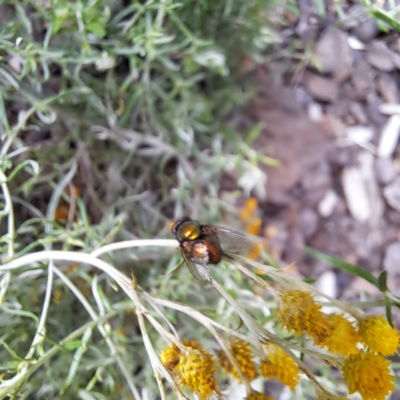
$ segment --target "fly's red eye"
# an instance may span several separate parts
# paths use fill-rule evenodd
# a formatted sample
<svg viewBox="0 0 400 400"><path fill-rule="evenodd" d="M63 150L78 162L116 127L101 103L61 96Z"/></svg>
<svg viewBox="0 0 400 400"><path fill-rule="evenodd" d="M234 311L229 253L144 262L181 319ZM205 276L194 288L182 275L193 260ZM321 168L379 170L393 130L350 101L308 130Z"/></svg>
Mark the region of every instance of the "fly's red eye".
<svg viewBox="0 0 400 400"><path fill-rule="evenodd" d="M177 222L179 221L177 221L172 225L171 229L171 233L175 235L177 228Z"/></svg>
<svg viewBox="0 0 400 400"><path fill-rule="evenodd" d="M191 220L191 218L186 216L184 216L175 221L171 228L171 233L175 235L179 226L184 222L187 221Z"/></svg>

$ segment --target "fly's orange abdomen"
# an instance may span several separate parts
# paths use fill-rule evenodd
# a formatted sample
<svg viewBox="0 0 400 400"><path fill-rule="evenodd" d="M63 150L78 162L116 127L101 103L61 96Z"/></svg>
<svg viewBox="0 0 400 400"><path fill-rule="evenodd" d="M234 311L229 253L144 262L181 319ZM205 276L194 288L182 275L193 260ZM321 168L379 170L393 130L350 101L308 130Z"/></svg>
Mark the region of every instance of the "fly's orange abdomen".
<svg viewBox="0 0 400 400"><path fill-rule="evenodd" d="M217 264L221 261L222 257L222 250L218 242L209 242L206 240L203 242L206 244L208 255L210 265L211 264Z"/></svg>

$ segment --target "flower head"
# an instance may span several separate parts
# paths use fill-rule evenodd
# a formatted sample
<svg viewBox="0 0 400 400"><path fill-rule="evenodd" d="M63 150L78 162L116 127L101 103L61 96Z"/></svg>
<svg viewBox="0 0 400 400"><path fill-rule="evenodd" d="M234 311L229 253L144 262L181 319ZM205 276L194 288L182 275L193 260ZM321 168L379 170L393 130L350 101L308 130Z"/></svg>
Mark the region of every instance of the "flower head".
<svg viewBox="0 0 400 400"><path fill-rule="evenodd" d="M243 375L247 380L252 381L257 377L258 373L255 365L253 361L253 356L250 344L242 340L234 338L230 340L230 348L231 352L237 363ZM239 381L241 380L239 374L237 370L232 364L229 360L225 353L221 350L218 354L221 362L221 364L226 371L231 374Z"/></svg>
<svg viewBox="0 0 400 400"><path fill-rule="evenodd" d="M349 392L351 394L357 391L359 392L363 400L384 400L389 393L394 390L394 386L393 382L395 378L389 371L390 362L381 355L370 353L365 353L361 351L351 355L343 362L342 369L343 377L348 386Z"/></svg>
<svg viewBox="0 0 400 400"><path fill-rule="evenodd" d="M252 218L247 224L246 229L245 227L246 232L252 235L259 235L261 231L262 222L260 218Z"/></svg>
<svg viewBox="0 0 400 400"><path fill-rule="evenodd" d="M370 351L382 354L384 356L392 355L396 353L399 345L399 331L391 327L390 325L383 315L377 316L376 314L365 318L359 323L359 333L364 344L369 347Z"/></svg>
<svg viewBox="0 0 400 400"><path fill-rule="evenodd" d="M294 331L298 335L307 332L313 339L314 343L319 346L323 344L328 337L332 334L333 328L329 320L325 314L320 311L321 305L317 304L309 292L297 290L283 292L278 302L276 311L278 320L285 327L290 331Z"/></svg>
<svg viewBox="0 0 400 400"><path fill-rule="evenodd" d="M330 315L328 318L333 329L333 330L330 336L326 338L322 345L326 347L333 353L343 356L347 356L357 352L357 343L361 340L356 330L351 322L346 319L343 315Z"/></svg>
<svg viewBox="0 0 400 400"><path fill-rule="evenodd" d="M242 221L246 222L246 221L254 216L257 210L258 204L258 202L256 198L250 198L245 201L245 202L240 211L240 216L242 220Z"/></svg>
<svg viewBox="0 0 400 400"><path fill-rule="evenodd" d="M187 348L186 352L181 351L174 343L172 346L167 346L165 350L160 354L160 359L163 364L176 378L182 388L186 388L193 393L198 393L201 399L208 399L214 393L218 393L218 384L215 375L215 357L201 347L201 345L194 341L185 341L184 344Z"/></svg>
<svg viewBox="0 0 400 400"><path fill-rule="evenodd" d="M258 212L258 202L256 198L249 198L242 207L239 213L241 219L245 226L245 230L248 234L256 236L260 235L261 231L262 224L262 220L257 216ZM260 257L262 250L265 246L261 241L257 243L252 243L251 247L247 255L248 258L254 260L258 259Z"/></svg>
<svg viewBox="0 0 400 400"><path fill-rule="evenodd" d="M244 400L273 400L273 398L269 396L267 396L257 391L253 390L252 390L250 394L243 399Z"/></svg>
<svg viewBox="0 0 400 400"><path fill-rule="evenodd" d="M276 345L272 344L268 344L263 346L267 356L269 360L262 360L260 365L260 369L261 373L264 377L274 378L278 380L291 389L293 389L299 382L299 369L297 365L292 358L287 355L281 348Z"/></svg>
<svg viewBox="0 0 400 400"><path fill-rule="evenodd" d="M252 260L257 260L260 256L264 247L263 243L259 242L255 242L257 243L252 243L248 254L247 253L247 258L251 259ZM262 270L261 273L264 273Z"/></svg>
<svg viewBox="0 0 400 400"><path fill-rule="evenodd" d="M171 374L178 363L179 363L181 354L180 350L176 344L171 345L173 346L166 346L166 347L160 354L160 360L166 369L167 369Z"/></svg>

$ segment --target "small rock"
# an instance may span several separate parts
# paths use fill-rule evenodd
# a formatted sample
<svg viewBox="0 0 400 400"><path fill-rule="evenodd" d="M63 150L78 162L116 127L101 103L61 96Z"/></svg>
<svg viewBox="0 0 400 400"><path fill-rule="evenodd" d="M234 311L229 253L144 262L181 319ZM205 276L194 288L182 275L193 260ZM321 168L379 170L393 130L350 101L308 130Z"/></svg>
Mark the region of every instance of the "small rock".
<svg viewBox="0 0 400 400"><path fill-rule="evenodd" d="M355 63L353 70L352 77L352 82L355 95L357 99L362 100L366 100L369 95L375 91L374 73L370 66L364 60L360 60Z"/></svg>
<svg viewBox="0 0 400 400"><path fill-rule="evenodd" d="M400 212L400 177L398 177L383 189L383 194L388 204L394 209L398 212Z"/></svg>
<svg viewBox="0 0 400 400"><path fill-rule="evenodd" d="M319 125L323 127L327 132L330 132L332 137L335 138L340 138L344 136L344 125L342 121L334 116L325 114L325 116L324 114L319 122Z"/></svg>
<svg viewBox="0 0 400 400"><path fill-rule="evenodd" d="M386 217L388 222L397 226L397 228L400 224L400 213L397 211L390 208L386 212Z"/></svg>
<svg viewBox="0 0 400 400"><path fill-rule="evenodd" d="M328 270L321 274L316 283L316 285L319 291L334 298L336 298L337 294L337 278L335 272L331 270ZM324 307L324 311L328 311L325 309L331 309L331 307Z"/></svg>
<svg viewBox="0 0 400 400"><path fill-rule="evenodd" d="M389 103L398 103L398 92L397 83L395 79L390 75L386 73L381 73L378 77L376 82L377 86L377 89L381 96L384 102Z"/></svg>
<svg viewBox="0 0 400 400"><path fill-rule="evenodd" d="M355 146L347 146L343 147L337 147L331 150L328 154L328 160L333 166L341 168L349 166L354 164L354 160L356 159L356 155L359 149Z"/></svg>
<svg viewBox="0 0 400 400"><path fill-rule="evenodd" d="M346 124L346 125L351 126L357 125L356 124L357 122L353 115L349 114L350 115L346 115L345 120L344 120Z"/></svg>
<svg viewBox="0 0 400 400"><path fill-rule="evenodd" d="M336 193L331 189L329 189L326 193L324 197L320 202L318 205L318 211L321 216L326 218L332 215L334 209L339 199Z"/></svg>
<svg viewBox="0 0 400 400"><path fill-rule="evenodd" d="M397 172L394 165L393 164L392 160L391 160L387 158L377 158L375 161L375 166L376 176L379 182L380 183L386 185L392 181L397 176Z"/></svg>
<svg viewBox="0 0 400 400"><path fill-rule="evenodd" d="M319 165L315 165L315 167L307 171L303 174L301 182L301 186L303 190L303 201L311 207L315 206L321 201L324 196L326 192L332 185L331 175L330 171L330 167L327 162L323 161Z"/></svg>
<svg viewBox="0 0 400 400"><path fill-rule="evenodd" d="M348 35L344 32L340 30L335 30L330 27L323 32L315 47L314 55L318 61L318 66L323 73L331 73L341 81L345 80L350 74L353 61L353 54L348 42Z"/></svg>
<svg viewBox="0 0 400 400"><path fill-rule="evenodd" d="M392 53L393 57L394 63L397 69L400 69L400 54L396 53Z"/></svg>
<svg viewBox="0 0 400 400"><path fill-rule="evenodd" d="M367 151L361 151L358 156L358 160L367 191L370 207L371 213L368 222L369 228L376 228L381 220L382 218L385 207L381 194L381 191L376 180L374 165L374 156L371 152Z"/></svg>
<svg viewBox="0 0 400 400"><path fill-rule="evenodd" d="M305 85L310 94L317 100L322 101L329 102L333 102L337 100L339 91L338 85L332 80L327 78L322 77L316 74L309 73L305 78Z"/></svg>
<svg viewBox="0 0 400 400"><path fill-rule="evenodd" d="M385 104L381 104L378 109L379 109L380 112L386 115L389 115L400 114L400 104L399 104L383 103Z"/></svg>
<svg viewBox="0 0 400 400"><path fill-rule="evenodd" d="M400 156L396 156L393 160L393 164L397 172L400 173Z"/></svg>
<svg viewBox="0 0 400 400"><path fill-rule="evenodd" d="M365 44L360 41L355 37L352 36L348 38L348 42L350 46L353 50L364 50L366 49Z"/></svg>
<svg viewBox="0 0 400 400"><path fill-rule="evenodd" d="M342 185L347 205L350 213L354 219L361 223L367 222L371 214L371 208L365 183L360 170L355 167L348 167L343 170L342 177Z"/></svg>
<svg viewBox="0 0 400 400"><path fill-rule="evenodd" d="M379 111L379 108L383 103L379 96L375 96L370 99L369 100L366 107L366 112L368 117L371 122L380 127L384 125L388 118Z"/></svg>
<svg viewBox="0 0 400 400"><path fill-rule="evenodd" d="M353 65L357 62L364 60L365 56L366 45L364 45L364 47L363 51L353 51L353 55L354 59ZM354 50L356 50L355 48Z"/></svg>
<svg viewBox="0 0 400 400"><path fill-rule="evenodd" d="M296 101L302 105L306 105L313 100L312 98L305 88L302 84L297 84L293 89L296 100Z"/></svg>
<svg viewBox="0 0 400 400"><path fill-rule="evenodd" d="M358 125L359 126L348 127L345 131L347 137L353 142L360 145L366 144L372 140L374 136L374 132L372 128L370 127Z"/></svg>
<svg viewBox="0 0 400 400"><path fill-rule="evenodd" d="M367 124L368 120L363 108L360 103L356 102L351 102L349 105L349 110L354 117L357 121L358 123L363 124Z"/></svg>
<svg viewBox="0 0 400 400"><path fill-rule="evenodd" d="M392 53L384 42L378 41L373 41L368 47L366 57L370 65L377 69L386 72L394 71L392 70L396 67L394 62Z"/></svg>
<svg viewBox="0 0 400 400"><path fill-rule="evenodd" d="M309 208L303 208L300 212L299 218L299 222L300 228L303 233L304 237L307 239L314 235L316 233L318 226L318 216L316 212Z"/></svg>
<svg viewBox="0 0 400 400"><path fill-rule="evenodd" d="M397 39L392 42L390 48L395 52L400 53L400 39L398 36Z"/></svg>
<svg viewBox="0 0 400 400"><path fill-rule="evenodd" d="M398 275L400 274L400 268L399 270L400 262L400 242L395 242L391 244L386 248L383 262L383 266L385 270L387 270L388 274L393 276Z"/></svg>
<svg viewBox="0 0 400 400"><path fill-rule="evenodd" d="M336 102L332 104L328 104L325 109L326 109L326 114L327 114L336 118L341 119L345 118L348 114L349 110L349 103L346 99L346 96L341 95L340 97L343 98L344 96L344 99L340 101Z"/></svg>
<svg viewBox="0 0 400 400"><path fill-rule="evenodd" d="M355 36L363 42L366 43L370 42L373 39L379 34L379 29L374 19L373 18L369 18L365 20L360 22L357 26L354 32Z"/></svg>
<svg viewBox="0 0 400 400"><path fill-rule="evenodd" d="M308 112L309 118L313 121L320 121L322 117L323 113L323 109L321 105L321 104L314 102L310 102L308 106Z"/></svg>
<svg viewBox="0 0 400 400"><path fill-rule="evenodd" d="M400 133L400 115L396 114L390 117L384 126L381 134L377 152L380 157L391 157L396 147Z"/></svg>

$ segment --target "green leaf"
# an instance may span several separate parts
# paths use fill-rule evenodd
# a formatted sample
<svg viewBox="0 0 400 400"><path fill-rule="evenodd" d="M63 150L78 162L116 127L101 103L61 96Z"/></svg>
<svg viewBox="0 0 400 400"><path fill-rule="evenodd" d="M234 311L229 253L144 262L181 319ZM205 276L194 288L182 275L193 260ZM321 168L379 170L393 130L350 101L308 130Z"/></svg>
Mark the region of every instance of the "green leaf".
<svg viewBox="0 0 400 400"><path fill-rule="evenodd" d="M370 9L372 15L377 19L378 19L377 23L380 21L378 20L382 21L387 24L393 28L398 32L400 32L400 23L387 12L384 10L376 6L372 6Z"/></svg>
<svg viewBox="0 0 400 400"><path fill-rule="evenodd" d="M68 351L71 351L76 349L83 345L81 340L73 340L64 344L63 343L63 348Z"/></svg>
<svg viewBox="0 0 400 400"><path fill-rule="evenodd" d="M7 132L8 131L10 130L10 127L7 115L5 109L5 105L4 100L3 93L0 89L0 120L3 125L3 126Z"/></svg>
<svg viewBox="0 0 400 400"><path fill-rule="evenodd" d="M274 282L274 281L270 276L265 273L260 271L256 271L255 273L258 277L267 282Z"/></svg>
<svg viewBox="0 0 400 400"><path fill-rule="evenodd" d="M392 317L392 313L390 300L389 302L387 298L385 306L387 319L389 323L392 327L394 327Z"/></svg>
<svg viewBox="0 0 400 400"><path fill-rule="evenodd" d="M60 391L63 395L65 392L73 382L78 371L79 366L83 355L91 338L93 330L89 327L84 333L81 340L75 340L71 342L79 342L79 345L75 351L73 360L70 366L69 372L67 377Z"/></svg>
<svg viewBox="0 0 400 400"><path fill-rule="evenodd" d="M0 371L6 371L9 373L17 369L21 363L22 362L16 361L10 361L12 362L1 363L0 366Z"/></svg>
<svg viewBox="0 0 400 400"><path fill-rule="evenodd" d="M97 37L102 38L106 35L106 28L101 23L97 22L91 22L85 26L85 29L89 32L94 33Z"/></svg>
<svg viewBox="0 0 400 400"><path fill-rule="evenodd" d="M265 253L265 257L269 265L270 265L276 269L281 269L280 265L274 259L268 252L263 252L264 255Z"/></svg>
<svg viewBox="0 0 400 400"><path fill-rule="evenodd" d="M278 160L274 158L268 157L262 154L257 153L257 160L266 165L273 167L279 167L281 164L282 163Z"/></svg>
<svg viewBox="0 0 400 400"><path fill-rule="evenodd" d="M10 314L28 318L32 319L35 323L36 325L39 324L39 318L34 314L28 311L20 309L14 309L11 307L6 303L2 306L3 311ZM6 346L5 342L4 342L0 340L0 343Z"/></svg>
<svg viewBox="0 0 400 400"><path fill-rule="evenodd" d="M52 22L52 34L56 34L60 31L65 20L65 18L63 17L57 17L59 18L55 18Z"/></svg>
<svg viewBox="0 0 400 400"><path fill-rule="evenodd" d="M262 124L260 123L256 124L251 128L251 129L245 141L248 146L251 146L255 139L258 137L262 130Z"/></svg>
<svg viewBox="0 0 400 400"><path fill-rule="evenodd" d="M387 284L387 271L385 270L379 275L378 280L379 287L382 292L386 292L388 291Z"/></svg>
<svg viewBox="0 0 400 400"><path fill-rule="evenodd" d="M319 251L309 247L304 247L305 251L312 256L318 259L343 270L353 275L358 276L364 279L372 284L378 288L379 288L379 283L377 278L367 271L355 265L346 262L338 258L327 255Z"/></svg>
<svg viewBox="0 0 400 400"><path fill-rule="evenodd" d="M23 358L19 357L15 351L5 342L2 340L0 340L0 345L4 346L4 347L7 351L16 361L15 360L16 365L23 361Z"/></svg>

